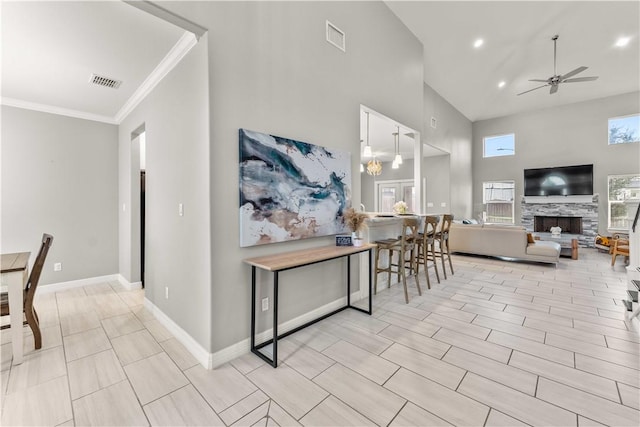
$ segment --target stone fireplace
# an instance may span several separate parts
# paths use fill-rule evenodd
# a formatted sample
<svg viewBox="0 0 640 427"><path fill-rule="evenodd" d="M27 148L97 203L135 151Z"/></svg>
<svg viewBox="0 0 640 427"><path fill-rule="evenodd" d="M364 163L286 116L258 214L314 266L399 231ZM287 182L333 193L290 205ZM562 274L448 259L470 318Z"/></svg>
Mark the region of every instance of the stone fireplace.
<svg viewBox="0 0 640 427"><path fill-rule="evenodd" d="M577 238L580 246L585 247L594 247L594 241L598 231L598 195L594 195L591 201L582 201L577 202L563 201L553 198L548 202L543 198L535 198L533 202L523 197L521 203L521 223L529 232L549 232L551 227L558 226L562 228L562 234L572 234Z"/></svg>

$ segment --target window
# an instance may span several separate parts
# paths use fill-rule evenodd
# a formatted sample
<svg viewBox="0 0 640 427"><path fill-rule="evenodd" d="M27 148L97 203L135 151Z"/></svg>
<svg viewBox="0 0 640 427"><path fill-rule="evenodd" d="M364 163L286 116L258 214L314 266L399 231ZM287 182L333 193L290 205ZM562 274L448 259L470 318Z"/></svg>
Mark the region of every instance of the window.
<svg viewBox="0 0 640 427"><path fill-rule="evenodd" d="M622 117L610 118L608 122L608 141L609 145L627 143L640 142L640 114L631 115Z"/></svg>
<svg viewBox="0 0 640 427"><path fill-rule="evenodd" d="M483 201L484 207L483 218L486 223L503 223L514 224L514 197L515 181L491 181L489 182L483 182Z"/></svg>
<svg viewBox="0 0 640 427"><path fill-rule="evenodd" d="M628 205L624 203L631 200L640 201L640 175L610 175L608 178L608 228L615 230L629 230L635 212L628 212Z"/></svg>
<svg viewBox="0 0 640 427"><path fill-rule="evenodd" d="M506 135L502 135L487 137L483 138L484 148L483 157L510 156L515 154L515 134L508 134Z"/></svg>

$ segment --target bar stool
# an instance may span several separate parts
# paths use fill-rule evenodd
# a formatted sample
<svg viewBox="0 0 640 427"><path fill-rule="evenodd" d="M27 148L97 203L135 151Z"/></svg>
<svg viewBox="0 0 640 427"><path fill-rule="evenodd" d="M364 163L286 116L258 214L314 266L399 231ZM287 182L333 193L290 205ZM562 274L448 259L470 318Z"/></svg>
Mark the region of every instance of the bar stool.
<svg viewBox="0 0 640 427"><path fill-rule="evenodd" d="M441 259L444 276L445 280L447 279L447 275L445 267L445 258L447 259L449 264L452 276L454 273L452 263L450 256L448 241L449 237L450 226L453 220L454 216L451 214L444 214L441 229L435 235L435 239L438 243L438 247L435 251L435 256Z"/></svg>
<svg viewBox="0 0 640 427"><path fill-rule="evenodd" d="M419 275L419 265L423 264L428 287L430 290L430 281L428 269L432 267L434 268L438 284L440 281L436 259L435 240L436 230L439 219L437 216L426 216L424 218L425 222L423 231L419 236L416 261L416 275ZM429 261L431 261L431 265L429 265Z"/></svg>
<svg viewBox="0 0 640 427"><path fill-rule="evenodd" d="M374 294L377 293L377 282L378 274L386 272L388 275L388 287L390 287L392 273L397 274L399 283L401 278L404 288L405 302L409 302L408 292L406 282L406 262L409 262L410 268L410 272L418 271L415 263L416 257L417 242L419 238L418 234L419 222L418 218L405 218L403 221L401 236L395 239L394 238L375 241L376 245L375 258ZM388 267L380 267L380 252L384 250L388 251ZM416 273L416 285L419 295L422 295L418 276ZM394 254L397 253L397 262L393 263ZM407 255L409 255L409 259L407 261Z"/></svg>

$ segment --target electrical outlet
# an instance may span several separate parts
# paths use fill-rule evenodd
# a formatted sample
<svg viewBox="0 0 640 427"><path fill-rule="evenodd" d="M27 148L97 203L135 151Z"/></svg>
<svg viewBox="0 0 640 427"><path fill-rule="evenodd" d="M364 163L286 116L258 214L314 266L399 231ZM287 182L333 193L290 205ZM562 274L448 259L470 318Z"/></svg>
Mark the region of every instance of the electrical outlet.
<svg viewBox="0 0 640 427"><path fill-rule="evenodd" d="M178 213L180 217L184 216L184 207L182 203L179 203L178 206Z"/></svg>
<svg viewBox="0 0 640 427"><path fill-rule="evenodd" d="M169 287L165 287L165 299L169 299Z"/></svg>
<svg viewBox="0 0 640 427"><path fill-rule="evenodd" d="M440 206L442 207L446 207L447 205L447 203L445 202L441 202Z"/></svg>
<svg viewBox="0 0 640 427"><path fill-rule="evenodd" d="M267 297L262 299L262 310L263 312L268 310L269 308L269 298Z"/></svg>
<svg viewBox="0 0 640 427"><path fill-rule="evenodd" d="M54 270L55 272L62 271L62 263L58 262L59 263L54 263Z"/></svg>

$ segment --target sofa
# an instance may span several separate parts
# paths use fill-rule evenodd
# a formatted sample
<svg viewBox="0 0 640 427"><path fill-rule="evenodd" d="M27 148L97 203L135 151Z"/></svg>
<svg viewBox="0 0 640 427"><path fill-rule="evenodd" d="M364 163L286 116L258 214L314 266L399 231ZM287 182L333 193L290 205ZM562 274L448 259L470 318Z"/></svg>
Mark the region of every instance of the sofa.
<svg viewBox="0 0 640 427"><path fill-rule="evenodd" d="M513 258L513 259L546 263L558 263L561 249L560 244L556 242L535 240L534 243L529 243L526 228L519 226L476 224L461 224L453 223L450 228L449 237L449 251L455 253L475 254L487 256Z"/></svg>

